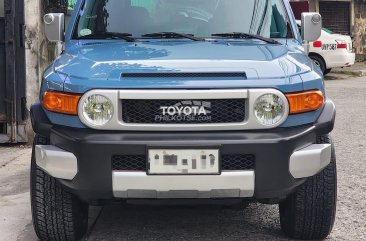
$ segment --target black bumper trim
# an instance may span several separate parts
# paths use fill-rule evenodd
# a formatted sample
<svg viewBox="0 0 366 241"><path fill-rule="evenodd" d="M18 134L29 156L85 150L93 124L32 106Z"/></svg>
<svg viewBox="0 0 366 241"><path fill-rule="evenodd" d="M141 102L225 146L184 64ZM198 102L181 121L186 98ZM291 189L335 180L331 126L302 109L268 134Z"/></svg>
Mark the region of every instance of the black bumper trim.
<svg viewBox="0 0 366 241"><path fill-rule="evenodd" d="M33 131L38 134L46 138L50 136L50 131L53 126L46 115L40 103L37 103L32 105L30 111L30 115Z"/></svg>
<svg viewBox="0 0 366 241"><path fill-rule="evenodd" d="M229 154L235 154L250 153L256 156L255 177L255 192L254 197L261 200L279 200L285 197L306 179L294 179L289 172L289 158L293 152L316 142L317 136L327 134L333 130L335 118L335 106L331 101L327 101L323 111L317 122L312 125L289 128L278 128L270 130L256 131L229 131L207 132L170 132L166 133L150 132L124 132L98 131L90 129L77 129L60 126L52 126L39 103L31 107L32 124L35 132L50 139L51 144L73 153L78 158L79 172L73 181L60 180L64 185L81 198L88 201L103 200L113 200L112 183L112 166L111 159L112 155L145 155L147 146L195 146L220 145L222 155Z"/></svg>

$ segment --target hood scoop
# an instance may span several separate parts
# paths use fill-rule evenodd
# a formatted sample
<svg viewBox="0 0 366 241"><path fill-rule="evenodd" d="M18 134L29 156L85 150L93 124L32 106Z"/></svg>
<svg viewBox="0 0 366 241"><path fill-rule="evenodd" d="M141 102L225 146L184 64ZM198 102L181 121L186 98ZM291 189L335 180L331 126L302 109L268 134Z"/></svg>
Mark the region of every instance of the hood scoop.
<svg viewBox="0 0 366 241"><path fill-rule="evenodd" d="M247 79L247 76L245 72L158 72L154 73L122 73L121 76L123 78L190 78L188 79L197 78L228 78L243 79Z"/></svg>

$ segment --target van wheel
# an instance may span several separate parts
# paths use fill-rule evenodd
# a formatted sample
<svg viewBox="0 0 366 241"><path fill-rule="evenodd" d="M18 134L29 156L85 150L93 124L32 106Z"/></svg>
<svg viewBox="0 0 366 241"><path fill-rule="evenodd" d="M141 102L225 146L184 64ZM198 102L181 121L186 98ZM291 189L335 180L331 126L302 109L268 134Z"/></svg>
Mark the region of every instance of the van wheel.
<svg viewBox="0 0 366 241"><path fill-rule="evenodd" d="M31 164L31 203L33 223L36 234L40 240L74 241L79 240L85 235L88 225L88 204L81 201L75 196L66 190L57 180L46 173L37 166L35 159L34 146L38 144L47 144L48 141L44 138L36 136L34 141Z"/></svg>
<svg viewBox="0 0 366 241"><path fill-rule="evenodd" d="M327 143L332 144L332 151L331 162L325 169L315 176L311 177L292 194L279 205L280 215L280 221L283 232L292 238L306 240L314 240L325 239L330 233L334 224L336 212L337 186L336 161L334 146L329 136L325 135L318 138L317 144L322 144Z"/></svg>
<svg viewBox="0 0 366 241"><path fill-rule="evenodd" d="M332 69L327 69L324 71L324 75L326 75L330 73Z"/></svg>
<svg viewBox="0 0 366 241"><path fill-rule="evenodd" d="M313 55L308 56L312 59L316 66L317 64L318 68L319 66L321 70L324 75L327 73L325 73L326 71L326 65L323 59L318 56L314 55Z"/></svg>

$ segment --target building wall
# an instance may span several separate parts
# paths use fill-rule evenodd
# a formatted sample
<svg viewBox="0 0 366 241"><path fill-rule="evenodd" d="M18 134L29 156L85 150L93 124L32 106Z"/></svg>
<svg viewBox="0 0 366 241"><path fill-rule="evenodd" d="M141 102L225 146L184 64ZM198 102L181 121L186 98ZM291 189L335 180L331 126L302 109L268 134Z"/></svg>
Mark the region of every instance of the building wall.
<svg viewBox="0 0 366 241"><path fill-rule="evenodd" d="M353 29L354 45L356 49L356 53L358 54L358 59L361 60L366 60L366 1L362 0L358 0L354 2L354 18Z"/></svg>
<svg viewBox="0 0 366 241"><path fill-rule="evenodd" d="M318 11L318 0L309 0L309 5L310 11L314 12Z"/></svg>
<svg viewBox="0 0 366 241"><path fill-rule="evenodd" d="M323 19L323 25L324 27L332 30L333 32L346 35L351 35L351 8L350 10L351 4L348 2L335 2L337 3L326 1L323 1L319 2L319 11L322 15Z"/></svg>
<svg viewBox="0 0 366 241"><path fill-rule="evenodd" d="M42 78L42 74L44 70L50 62L54 57L54 48L51 46L49 44L45 38L43 28L43 15L42 0L24 0L25 6L26 32L25 30L26 61L26 82L27 104L27 108L30 109L30 106L38 100L40 86ZM33 132L31 128L31 124L29 120L27 131L28 135L28 140L32 141Z"/></svg>

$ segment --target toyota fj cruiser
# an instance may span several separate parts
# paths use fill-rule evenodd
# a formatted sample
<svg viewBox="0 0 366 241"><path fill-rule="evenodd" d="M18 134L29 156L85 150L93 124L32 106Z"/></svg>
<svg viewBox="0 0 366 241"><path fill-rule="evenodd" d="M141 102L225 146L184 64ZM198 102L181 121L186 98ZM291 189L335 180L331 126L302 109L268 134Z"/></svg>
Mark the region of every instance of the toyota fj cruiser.
<svg viewBox="0 0 366 241"><path fill-rule="evenodd" d="M47 14L44 18L48 40L62 43L63 53L44 71L39 102L32 106L31 115L35 136L31 166L31 198L34 227L40 240L78 240L86 233L88 225L88 205L100 205L110 202L143 199L249 199L268 204L279 204L280 221L283 232L294 239L321 239L327 237L333 227L336 207L336 164L334 148L329 134L335 125L335 106L326 95L322 73L308 56L309 44L320 36L321 16L316 13L303 13L302 18L302 34L300 34L288 0L78 0L66 33L64 33L64 14Z"/></svg>

